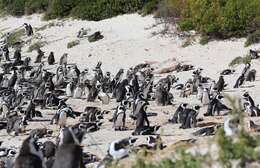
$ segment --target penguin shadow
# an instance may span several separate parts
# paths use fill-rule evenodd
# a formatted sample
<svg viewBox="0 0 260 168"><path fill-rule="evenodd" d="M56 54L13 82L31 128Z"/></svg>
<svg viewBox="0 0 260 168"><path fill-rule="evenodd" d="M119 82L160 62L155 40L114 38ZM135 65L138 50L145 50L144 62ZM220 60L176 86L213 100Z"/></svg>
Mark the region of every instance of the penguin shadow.
<svg viewBox="0 0 260 168"><path fill-rule="evenodd" d="M158 113L152 112L147 112L147 117L151 117L158 116Z"/></svg>
<svg viewBox="0 0 260 168"><path fill-rule="evenodd" d="M52 120L50 119L33 119L29 122L50 122Z"/></svg>
<svg viewBox="0 0 260 168"><path fill-rule="evenodd" d="M203 127L214 126L220 123L212 122L207 122L205 123L198 123L197 126L198 128Z"/></svg>

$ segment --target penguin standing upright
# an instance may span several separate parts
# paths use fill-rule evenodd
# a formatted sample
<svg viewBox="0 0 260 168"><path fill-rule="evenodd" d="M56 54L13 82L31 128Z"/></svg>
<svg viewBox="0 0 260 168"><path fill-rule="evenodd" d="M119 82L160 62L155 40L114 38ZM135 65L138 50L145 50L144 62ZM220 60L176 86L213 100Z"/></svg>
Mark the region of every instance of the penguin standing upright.
<svg viewBox="0 0 260 168"><path fill-rule="evenodd" d="M180 117L182 112L186 109L188 104L186 103L181 103L175 112L172 118L168 120L169 122L174 123L181 123L181 121Z"/></svg>
<svg viewBox="0 0 260 168"><path fill-rule="evenodd" d="M48 63L49 65L53 65L55 62L54 52L50 52L49 56L48 57Z"/></svg>
<svg viewBox="0 0 260 168"><path fill-rule="evenodd" d="M44 56L44 52L39 48L37 51L38 54L36 58L35 63L41 63L42 59Z"/></svg>
<svg viewBox="0 0 260 168"><path fill-rule="evenodd" d="M60 64L61 65L65 65L66 67L67 64L68 54L67 53L63 54L63 55L60 59L59 65Z"/></svg>
<svg viewBox="0 0 260 168"><path fill-rule="evenodd" d="M203 93L201 100L201 101L203 105L208 105L210 101L210 98L209 93L207 88L204 88Z"/></svg>
<svg viewBox="0 0 260 168"><path fill-rule="evenodd" d="M220 92L224 90L225 84L224 77L221 75L219 78L218 82L217 82L215 87L216 87L218 92Z"/></svg>
<svg viewBox="0 0 260 168"><path fill-rule="evenodd" d="M204 90L201 84L199 84L197 90L197 98L198 100L202 100L203 94L203 90Z"/></svg>
<svg viewBox="0 0 260 168"><path fill-rule="evenodd" d="M73 98L80 99L82 97L83 93L83 91L80 85L81 84L77 84L77 85L74 91Z"/></svg>
<svg viewBox="0 0 260 168"><path fill-rule="evenodd" d="M245 75L243 74L241 74L239 78L237 80L234 86L234 88L239 88L242 84L243 86L243 84L245 80Z"/></svg>
<svg viewBox="0 0 260 168"><path fill-rule="evenodd" d="M13 163L13 168L44 168L46 167L43 159L43 154L39 147L35 138L33 137L28 137L23 143L19 154L15 160L14 165Z"/></svg>
<svg viewBox="0 0 260 168"><path fill-rule="evenodd" d="M126 112L125 114L126 108L124 106L120 105L119 105L116 111L116 113L114 119L114 126L113 126L116 131L120 131L125 130L125 126Z"/></svg>
<svg viewBox="0 0 260 168"><path fill-rule="evenodd" d="M84 168L83 161L82 162L83 151L80 145L84 135L84 133L79 130L75 131L71 128L68 128L66 127L61 129L59 137L59 146L57 150L55 160L52 168Z"/></svg>
<svg viewBox="0 0 260 168"><path fill-rule="evenodd" d="M68 83L66 87L66 92L65 90L66 93L67 98L68 97L72 97L73 95L74 90L74 86L73 81L72 81Z"/></svg>

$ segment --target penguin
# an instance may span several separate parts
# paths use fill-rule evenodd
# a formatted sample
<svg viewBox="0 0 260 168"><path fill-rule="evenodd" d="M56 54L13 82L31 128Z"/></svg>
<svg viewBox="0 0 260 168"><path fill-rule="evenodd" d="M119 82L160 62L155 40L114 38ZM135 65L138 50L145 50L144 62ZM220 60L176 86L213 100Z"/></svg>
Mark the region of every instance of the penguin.
<svg viewBox="0 0 260 168"><path fill-rule="evenodd" d="M115 160L119 160L127 157L129 153L128 149L126 148L130 146L131 146L135 143L137 139L127 138L120 140L116 140L112 142L111 143L109 147L108 154Z"/></svg>
<svg viewBox="0 0 260 168"><path fill-rule="evenodd" d="M236 72L235 71L235 70L230 69L226 69L224 70L219 74L222 75L230 75Z"/></svg>
<svg viewBox="0 0 260 168"><path fill-rule="evenodd" d="M29 138L25 139L20 150L19 154L15 160L13 166L13 168L44 168L46 167L43 159L43 154L38 145L37 144L37 140L33 137L27 137Z"/></svg>
<svg viewBox="0 0 260 168"><path fill-rule="evenodd" d="M132 135L153 135L159 130L160 126L154 125L156 126L150 126L150 123L148 119L147 114L146 112L149 104L146 102L145 102L141 104L138 104L142 106L135 108L139 110L138 111L136 115L136 127L134 131L133 133L132 131Z"/></svg>
<svg viewBox="0 0 260 168"><path fill-rule="evenodd" d="M8 88L13 88L15 85L18 78L17 76L17 72L14 70L12 75L8 82Z"/></svg>
<svg viewBox="0 0 260 168"><path fill-rule="evenodd" d="M117 131L122 131L126 129L125 126L126 114L126 110L124 106L119 106L117 109L114 120L114 124L113 126L116 132Z"/></svg>
<svg viewBox="0 0 260 168"><path fill-rule="evenodd" d="M63 54L63 55L60 59L59 65L65 65L66 67L67 64L68 54L67 53Z"/></svg>
<svg viewBox="0 0 260 168"><path fill-rule="evenodd" d="M51 122L51 124L58 124L61 128L66 126L67 118L70 117L75 119L75 114L71 108L72 107L69 107L61 100L59 104L58 109L56 113L52 119Z"/></svg>
<svg viewBox="0 0 260 168"><path fill-rule="evenodd" d="M203 96L203 92L204 90L202 85L200 84L199 83L197 90L197 98L198 100L202 100Z"/></svg>
<svg viewBox="0 0 260 168"><path fill-rule="evenodd" d="M183 111L187 108L188 104L186 103L181 103L177 109L176 110L172 118L168 120L170 122L176 124L177 123L181 123L182 122L180 116Z"/></svg>
<svg viewBox="0 0 260 168"><path fill-rule="evenodd" d="M72 97L74 93L74 82L72 81L68 83L66 87L66 91L64 92L66 92L66 96L68 97Z"/></svg>
<svg viewBox="0 0 260 168"><path fill-rule="evenodd" d="M47 141L43 143L42 152L43 150L43 155L46 160L46 168L52 168L55 158L56 149L56 145L54 143L50 141Z"/></svg>
<svg viewBox="0 0 260 168"><path fill-rule="evenodd" d="M108 105L110 102L110 98L108 94L101 91L100 91L98 95L98 99L102 102L103 105Z"/></svg>
<svg viewBox="0 0 260 168"><path fill-rule="evenodd" d="M58 148L56 154L55 160L53 164L52 168L84 168L83 162L82 159L83 154L83 150L80 145L81 141L83 140L84 134L80 129L74 129L66 127L65 127L60 130L60 132L58 146Z"/></svg>
<svg viewBox="0 0 260 168"><path fill-rule="evenodd" d="M234 88L239 88L242 84L243 86L244 80L245 82L245 77L244 73L240 75L236 82L234 86Z"/></svg>
<svg viewBox="0 0 260 168"><path fill-rule="evenodd" d="M206 127L198 130L193 133L194 136L210 136L215 135L216 131L217 133L218 128L222 127L220 125L216 125L214 126Z"/></svg>
<svg viewBox="0 0 260 168"><path fill-rule="evenodd" d="M215 87L216 87L218 92L219 92L223 91L226 85L225 84L224 77L221 75L219 78L218 82L217 82Z"/></svg>
<svg viewBox="0 0 260 168"><path fill-rule="evenodd" d="M36 50L38 51L37 52L38 54L34 63L41 63L43 56L44 58L44 53L40 48Z"/></svg>
<svg viewBox="0 0 260 168"><path fill-rule="evenodd" d="M13 134L17 136L19 133L24 132L26 124L27 125L28 125L26 121L26 117L25 116L21 117L17 116L10 116L9 118L8 116L7 123L7 133L10 134L13 132L15 133Z"/></svg>
<svg viewBox="0 0 260 168"><path fill-rule="evenodd" d="M48 64L50 65L54 65L55 61L54 52L50 52L49 56L48 57Z"/></svg>
<svg viewBox="0 0 260 168"><path fill-rule="evenodd" d="M202 104L204 105L208 105L210 101L210 96L207 88L204 88L203 93L201 100Z"/></svg>
<svg viewBox="0 0 260 168"><path fill-rule="evenodd" d="M246 92L243 94L244 99L249 102L251 106L255 106L255 103L253 99L249 94L250 93Z"/></svg>
<svg viewBox="0 0 260 168"><path fill-rule="evenodd" d="M82 97L83 93L83 91L80 85L78 83L74 91L73 98L78 99L80 99Z"/></svg>
<svg viewBox="0 0 260 168"><path fill-rule="evenodd" d="M193 109L186 108L183 113L185 115L181 116L183 117L182 119L182 123L180 127L180 128L185 129L189 128L196 127L197 121L197 119L196 118L199 113L200 107L201 106L195 105L193 108Z"/></svg>
<svg viewBox="0 0 260 168"><path fill-rule="evenodd" d="M225 136L228 136L229 137L234 135L235 133L235 129L230 127L230 124L231 118L229 118L225 120L224 124L224 128Z"/></svg>
<svg viewBox="0 0 260 168"><path fill-rule="evenodd" d="M246 77L246 81L250 81L251 82L255 81L256 75L256 71L257 70L253 69L249 71Z"/></svg>
<svg viewBox="0 0 260 168"><path fill-rule="evenodd" d="M13 149L9 148L0 148L0 158L3 157L14 157L15 156L17 152Z"/></svg>
<svg viewBox="0 0 260 168"><path fill-rule="evenodd" d="M253 59L258 59L260 56L259 57L258 52L251 49L249 50L249 54L252 60Z"/></svg>

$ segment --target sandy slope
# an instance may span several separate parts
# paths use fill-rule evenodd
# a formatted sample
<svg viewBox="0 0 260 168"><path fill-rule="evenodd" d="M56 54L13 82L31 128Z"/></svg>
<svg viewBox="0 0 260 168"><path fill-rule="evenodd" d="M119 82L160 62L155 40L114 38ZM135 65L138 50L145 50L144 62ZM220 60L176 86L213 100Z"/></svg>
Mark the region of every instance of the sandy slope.
<svg viewBox="0 0 260 168"><path fill-rule="evenodd" d="M232 41L214 41L204 46L197 44L184 48L181 47L182 42L176 37L168 38L170 37L152 36L153 32L159 31L162 27L161 25L153 27L157 22L152 16L142 17L136 14L132 14L117 17L97 22L82 21L76 20L50 21L53 22L63 24L63 26L56 26L40 31L36 32L37 37L41 37L41 40L49 43L41 49L48 55L50 51L54 51L57 61L65 52L69 54L69 62L78 64L80 69L87 68L91 68L99 61L103 62L102 68L106 71L110 71L114 73L120 68L126 68L147 61L155 61L159 63L155 65L159 68L166 67L175 63L171 60L174 58L180 61L200 67L204 69L203 75L206 75L216 80L218 79L220 71L228 67L229 62L235 57L244 55L248 52L249 48L244 48L244 43L245 39L236 39ZM109 114L105 119L101 130L97 132L87 135L83 142L84 150L93 152L101 157L105 155L109 142L116 139L130 136L131 131L119 132L112 131L112 124L107 121L113 114ZM165 124L170 116L176 108L175 106L159 107L151 104L150 112L157 112L159 116L151 118L151 123L163 125L161 130L163 139L168 145L182 139L191 138L194 129L180 130L178 125ZM34 27L41 27L50 23L41 20L39 15L34 15L29 17L15 18L9 17L4 19L0 19L0 30L5 33L19 27L24 23L29 23ZM236 67L237 72L233 76L229 76L224 79L230 84L226 93L233 95L241 95L240 92L248 89L255 101L260 103L260 87L259 76L257 76L257 81L252 83L246 83L246 86L255 86L234 90L232 87L241 70L242 66ZM101 31L105 38L95 43L89 43L86 39L82 39L79 45L71 49L67 49L67 43L77 39L76 35L78 31L82 27L91 29L90 33L97 31ZM27 136L12 137L7 135L4 131L0 131L0 140L4 140L3 146L12 146L19 147L22 141ZM67 101L77 111L83 111L84 107L89 104L83 100L72 100ZM28 129L44 126L58 130L56 126L49 126L48 122L32 122ZM176 105L180 102L187 102L193 104L199 104L194 95L187 99L179 99L176 92ZM182 72L175 75L183 82L192 77L190 72ZM27 53L27 48L23 50L23 56L31 56L34 60L37 52ZM209 117L204 121L214 121L219 122L224 121L222 117L215 118ZM116 103L112 103L107 106L102 106L102 109L111 110L116 107ZM259 65L260 61L254 61L252 67L260 71ZM45 117L52 117L46 113L54 113L56 111L44 110ZM256 49L260 49L260 44L250 47ZM128 125L132 126L132 121L128 118ZM201 115L205 113L206 107L201 110ZM69 123L75 123L72 119ZM95 104L100 105L97 101ZM34 39L33 41L39 41ZM54 140L54 138L49 139Z"/></svg>

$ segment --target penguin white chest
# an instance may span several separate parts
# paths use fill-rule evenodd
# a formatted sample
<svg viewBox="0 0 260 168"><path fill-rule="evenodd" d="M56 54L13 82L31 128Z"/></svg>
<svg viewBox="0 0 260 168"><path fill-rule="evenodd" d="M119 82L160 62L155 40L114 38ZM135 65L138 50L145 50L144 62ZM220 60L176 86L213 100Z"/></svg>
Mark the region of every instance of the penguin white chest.
<svg viewBox="0 0 260 168"><path fill-rule="evenodd" d="M59 126L63 127L66 126L67 116L66 112L62 111L61 110L59 117L59 123L58 121L59 125Z"/></svg>
<svg viewBox="0 0 260 168"><path fill-rule="evenodd" d="M77 98L79 98L77 99L81 98L82 94L82 89L79 87L78 87L75 89L74 96L72 97Z"/></svg>

